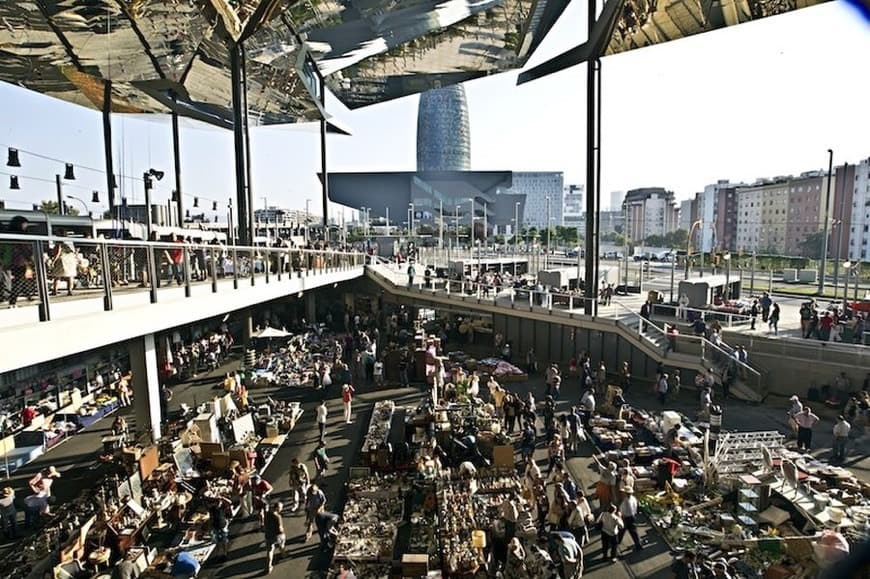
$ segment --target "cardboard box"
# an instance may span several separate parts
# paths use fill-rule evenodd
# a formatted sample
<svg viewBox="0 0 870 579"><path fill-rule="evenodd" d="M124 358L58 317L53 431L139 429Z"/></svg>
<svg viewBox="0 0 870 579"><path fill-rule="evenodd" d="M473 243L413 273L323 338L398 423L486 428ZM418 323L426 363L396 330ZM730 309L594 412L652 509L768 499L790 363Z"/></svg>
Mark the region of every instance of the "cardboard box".
<svg viewBox="0 0 870 579"><path fill-rule="evenodd" d="M429 559L428 554L404 554L402 557L402 571L403 577L418 577L427 575L429 571L428 566Z"/></svg>

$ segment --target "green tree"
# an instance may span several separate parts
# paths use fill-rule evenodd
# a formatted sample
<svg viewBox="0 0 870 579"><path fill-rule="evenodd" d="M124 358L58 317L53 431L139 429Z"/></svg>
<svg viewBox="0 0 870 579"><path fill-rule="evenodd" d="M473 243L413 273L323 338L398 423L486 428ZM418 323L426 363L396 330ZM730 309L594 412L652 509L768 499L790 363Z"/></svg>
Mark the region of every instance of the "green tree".
<svg viewBox="0 0 870 579"><path fill-rule="evenodd" d="M800 244L801 250L802 257L818 258L821 254L823 250L824 240L824 232L820 231L807 235Z"/></svg>
<svg viewBox="0 0 870 579"><path fill-rule="evenodd" d="M668 246L675 248L686 248L688 241L688 230L680 228L669 233L665 236Z"/></svg>
<svg viewBox="0 0 870 579"><path fill-rule="evenodd" d="M48 214L58 214L60 213L57 202L52 200L43 200L39 206L39 210ZM76 216L80 214L79 210L66 204L66 214Z"/></svg>

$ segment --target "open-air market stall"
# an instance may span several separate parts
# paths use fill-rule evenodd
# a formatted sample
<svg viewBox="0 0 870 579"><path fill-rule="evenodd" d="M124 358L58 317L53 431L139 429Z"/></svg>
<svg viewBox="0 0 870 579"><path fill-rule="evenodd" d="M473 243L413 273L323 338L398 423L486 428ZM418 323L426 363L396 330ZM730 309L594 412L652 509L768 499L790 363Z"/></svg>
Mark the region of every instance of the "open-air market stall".
<svg viewBox="0 0 870 579"><path fill-rule="evenodd" d="M499 522L499 509L504 501L513 500L522 508L517 532L531 537L536 535L528 507L522 497L523 488L514 468L514 451L509 438L501 435L492 409L482 405L452 404L432 408L427 403L413 411L395 406L391 400L376 405L363 451L392 437L385 427L393 416L404 415L404 439L410 443L409 455L402 464L399 457L393 457L394 473L373 475L369 469L353 471L348 487L348 498L339 528L331 576L337 576L340 566L352 569L357 576L384 577L391 567L405 576L422 576L439 569L442 577L466 577L480 569L496 545L504 545L504 531Z"/></svg>
<svg viewBox="0 0 870 579"><path fill-rule="evenodd" d="M671 410L655 414L637 408L623 407L614 418L594 416L589 420L588 433L597 450L603 481L608 478L605 470L614 469L612 473L622 481L628 474L634 478L633 486L641 508L667 544L674 550L695 552L702 560L728 560L739 577L812 577L819 567L831 563L831 549L824 544L836 542L835 555L867 539L870 508L870 488L847 471L785 447L785 436L775 431L719 433L707 423L695 423ZM622 489L614 488L609 492L619 498Z"/></svg>

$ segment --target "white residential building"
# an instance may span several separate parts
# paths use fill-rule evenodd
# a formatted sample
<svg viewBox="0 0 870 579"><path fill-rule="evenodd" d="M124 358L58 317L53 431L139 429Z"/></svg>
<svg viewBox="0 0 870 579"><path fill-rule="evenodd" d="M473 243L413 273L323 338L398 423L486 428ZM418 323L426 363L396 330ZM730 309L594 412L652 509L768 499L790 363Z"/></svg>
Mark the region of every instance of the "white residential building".
<svg viewBox="0 0 870 579"><path fill-rule="evenodd" d="M854 188L852 194L851 220L849 232L849 238L848 255L850 260L856 260L867 261L870 257L870 158L862 160L855 168Z"/></svg>
<svg viewBox="0 0 870 579"><path fill-rule="evenodd" d="M621 211L622 209L623 202L625 198L625 191L612 191L610 194L610 202L609 211Z"/></svg>
<svg viewBox="0 0 870 579"><path fill-rule="evenodd" d="M577 227L582 220L585 213L584 200L584 185L566 185L564 189L562 220L561 225L568 227Z"/></svg>
<svg viewBox="0 0 870 579"><path fill-rule="evenodd" d="M543 228L547 227L548 211L549 206L550 225L554 227L563 223L563 212L564 178L562 172L512 172L512 187L505 189L500 189L497 193L506 194L526 194L526 200L523 214L521 218L521 226Z"/></svg>
<svg viewBox="0 0 870 579"><path fill-rule="evenodd" d="M753 185L740 187L737 192L737 208L738 214L736 244L737 249L743 251L777 254L781 255L785 253L788 216L789 185L791 177L777 177L770 180L759 180Z"/></svg>
<svg viewBox="0 0 870 579"><path fill-rule="evenodd" d="M631 240L642 240L652 235L663 235L675 230L678 224L678 210L675 204L673 192L664 189L660 187L650 187L631 190L627 193L623 205L627 219L627 234Z"/></svg>

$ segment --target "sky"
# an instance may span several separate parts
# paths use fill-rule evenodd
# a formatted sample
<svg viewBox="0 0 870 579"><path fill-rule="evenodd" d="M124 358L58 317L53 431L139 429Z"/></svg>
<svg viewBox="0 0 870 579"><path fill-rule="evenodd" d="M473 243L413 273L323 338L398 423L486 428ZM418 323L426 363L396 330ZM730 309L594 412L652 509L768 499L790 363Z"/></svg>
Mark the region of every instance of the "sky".
<svg viewBox="0 0 870 579"><path fill-rule="evenodd" d="M603 59L602 204L607 209L611 191L650 186L666 187L683 200L719 179L750 182L758 178L826 169L829 148L834 150L834 165L870 158L870 82L866 64L870 49L870 27L852 6L840 1ZM518 87L516 71L465 83L471 123L472 170L564 171L566 184L585 182L585 67L581 65ZM91 211L106 209L101 117L99 113L0 82L0 144L76 164L77 180L64 183L64 193L79 197ZM354 135L328 137L330 171L414 171L417 97L413 96L350 112L332 98L327 107ZM251 131L255 204L303 209L310 198L312 214L320 214L319 139L315 123L283 127L259 127ZM213 199L218 202L221 221L225 218L227 200L234 195L232 133L186 121L182 130L182 183L188 208L196 195L209 218ZM168 175L155 185L153 202L165 204L173 188L170 118L114 116L115 172L139 176L153 166ZM42 200L55 198L54 174L63 172L62 164L22 153L21 191L10 191L4 182L0 195L8 207L25 209ZM583 39L585 3L574 0L531 60L527 68L579 43ZM142 181L122 178L119 192L131 203L143 203ZM100 203L91 203L91 190L100 190Z"/></svg>

